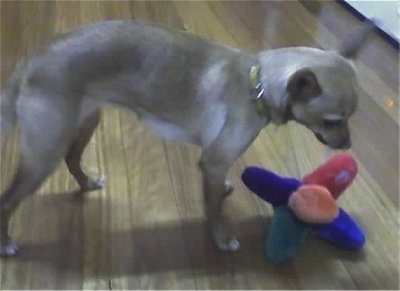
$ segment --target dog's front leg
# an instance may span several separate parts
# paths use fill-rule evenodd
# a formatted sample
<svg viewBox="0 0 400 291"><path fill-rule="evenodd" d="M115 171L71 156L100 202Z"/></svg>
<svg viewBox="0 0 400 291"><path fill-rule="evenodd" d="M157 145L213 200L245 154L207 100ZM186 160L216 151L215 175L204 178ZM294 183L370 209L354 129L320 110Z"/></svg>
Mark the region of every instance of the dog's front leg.
<svg viewBox="0 0 400 291"><path fill-rule="evenodd" d="M205 208L205 212L212 231L213 238L218 248L225 251L237 251L241 245L227 224L224 220L222 213L224 199L233 191L233 187L226 179L229 169L236 160L250 144L254 140L262 126L262 122L250 121L251 126L242 123L238 125L231 123L223 129L217 139L203 151L199 165L202 171L203 177L203 185Z"/></svg>
<svg viewBox="0 0 400 291"><path fill-rule="evenodd" d="M235 237L227 224L224 220L222 213L224 199L233 191L232 187L225 182L227 173L229 169L230 165L227 161L219 160L219 158L214 155L203 154L200 163L203 176L203 185L205 209L206 215L211 228L214 241L219 249L225 251L237 251L240 245L238 240Z"/></svg>

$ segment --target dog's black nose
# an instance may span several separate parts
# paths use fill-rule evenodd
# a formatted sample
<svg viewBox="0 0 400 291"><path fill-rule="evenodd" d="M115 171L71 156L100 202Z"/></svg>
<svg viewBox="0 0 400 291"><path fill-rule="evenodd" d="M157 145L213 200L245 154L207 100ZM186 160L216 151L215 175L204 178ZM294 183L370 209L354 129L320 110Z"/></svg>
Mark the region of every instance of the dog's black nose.
<svg viewBox="0 0 400 291"><path fill-rule="evenodd" d="M340 146L339 148L342 149L349 149L351 146L352 145L351 140L350 138L346 138Z"/></svg>

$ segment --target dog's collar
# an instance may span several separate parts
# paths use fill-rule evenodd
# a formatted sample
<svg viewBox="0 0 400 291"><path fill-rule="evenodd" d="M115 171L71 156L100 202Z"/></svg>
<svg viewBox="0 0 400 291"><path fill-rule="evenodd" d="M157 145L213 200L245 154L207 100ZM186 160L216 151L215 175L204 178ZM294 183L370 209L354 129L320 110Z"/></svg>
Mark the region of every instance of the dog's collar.
<svg viewBox="0 0 400 291"><path fill-rule="evenodd" d="M250 67L249 74L250 82L252 86L251 90L251 94L255 96L254 100L253 100L256 104L257 109L259 114L264 115L268 115L268 109L262 97L266 94L266 90L263 86L261 82L261 70L260 66L254 64Z"/></svg>

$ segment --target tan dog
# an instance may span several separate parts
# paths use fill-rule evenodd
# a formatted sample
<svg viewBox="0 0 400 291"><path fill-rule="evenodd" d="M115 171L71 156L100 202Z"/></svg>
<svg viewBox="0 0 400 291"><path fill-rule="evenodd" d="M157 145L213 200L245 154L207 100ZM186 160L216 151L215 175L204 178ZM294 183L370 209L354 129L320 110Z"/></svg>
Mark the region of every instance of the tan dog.
<svg viewBox="0 0 400 291"><path fill-rule="evenodd" d="M233 189L225 179L229 168L268 123L283 124L292 119L306 126L315 133L320 141L332 148L348 148L351 144L347 122L357 103L357 83L355 69L347 58L355 56L370 29L370 23L357 29L337 52L302 47L272 50L253 55L230 49L183 32L148 24L107 21L82 28L59 38L36 54L16 70L2 95L1 106L1 130L5 134L18 120L21 128L21 160L14 179L1 198L1 255L8 256L16 254L17 249L8 236L9 217L24 198L35 191L63 158L84 192L99 189L103 184L88 177L79 166L82 153L99 121L101 106L106 103L128 107L164 137L197 144L203 149L199 165L203 174L206 213L212 227L213 238L221 250L237 251L239 243L222 220L221 212L224 199Z"/></svg>

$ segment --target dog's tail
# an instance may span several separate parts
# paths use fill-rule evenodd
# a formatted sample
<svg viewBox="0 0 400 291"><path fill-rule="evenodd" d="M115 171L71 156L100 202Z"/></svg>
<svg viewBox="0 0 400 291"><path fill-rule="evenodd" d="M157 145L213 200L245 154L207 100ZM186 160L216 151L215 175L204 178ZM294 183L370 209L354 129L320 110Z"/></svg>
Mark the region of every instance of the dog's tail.
<svg viewBox="0 0 400 291"><path fill-rule="evenodd" d="M10 132L14 129L17 119L16 108L16 104L19 93L21 76L22 66L18 66L14 73L12 74L11 78L5 88L1 93L0 100L0 130L1 144L3 142Z"/></svg>

